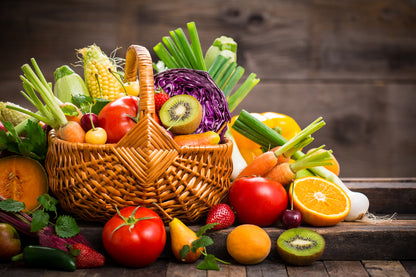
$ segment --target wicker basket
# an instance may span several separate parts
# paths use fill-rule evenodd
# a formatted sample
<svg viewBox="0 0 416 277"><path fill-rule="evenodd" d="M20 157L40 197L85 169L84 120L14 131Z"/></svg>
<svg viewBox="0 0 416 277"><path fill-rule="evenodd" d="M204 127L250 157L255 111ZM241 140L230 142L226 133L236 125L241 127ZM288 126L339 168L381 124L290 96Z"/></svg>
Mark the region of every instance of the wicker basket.
<svg viewBox="0 0 416 277"><path fill-rule="evenodd" d="M120 208L141 205L160 212L152 203L156 203L172 217L176 217L187 223L192 223L205 216L211 206L221 202L226 197L230 185L232 142L227 139L220 145L191 147L179 146L155 120L154 85L152 61L148 50L141 46L133 45L128 48L126 56L125 76L127 80L136 80L138 72L140 83L140 96L139 105L140 121L116 144L98 145L66 142L57 138L53 129L49 135L49 145L46 162L50 188L64 210L87 221L105 222L116 213L115 207ZM166 223L167 218L159 212Z"/></svg>

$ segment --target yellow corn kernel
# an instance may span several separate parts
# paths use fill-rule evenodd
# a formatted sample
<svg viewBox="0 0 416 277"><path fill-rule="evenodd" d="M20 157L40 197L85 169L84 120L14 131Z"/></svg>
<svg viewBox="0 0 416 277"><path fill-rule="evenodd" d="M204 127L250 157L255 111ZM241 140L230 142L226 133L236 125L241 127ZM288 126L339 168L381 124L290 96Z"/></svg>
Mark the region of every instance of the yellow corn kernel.
<svg viewBox="0 0 416 277"><path fill-rule="evenodd" d="M122 91L121 82L120 84L121 78L116 75L116 63L101 51L101 49L95 44L77 51L83 56L84 70L84 78L91 96L94 98L102 98L110 100L113 100L125 95Z"/></svg>

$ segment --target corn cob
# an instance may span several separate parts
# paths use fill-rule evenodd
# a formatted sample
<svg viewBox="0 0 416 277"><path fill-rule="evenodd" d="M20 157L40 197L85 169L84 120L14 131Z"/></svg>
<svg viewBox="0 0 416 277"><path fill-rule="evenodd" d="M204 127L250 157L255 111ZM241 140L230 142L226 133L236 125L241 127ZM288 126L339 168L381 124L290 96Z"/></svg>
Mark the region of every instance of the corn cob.
<svg viewBox="0 0 416 277"><path fill-rule="evenodd" d="M13 106L24 109L18 105L10 102L0 102L0 120L9 122L16 126L20 123L29 118L30 116L26 114L6 107L7 105L12 106Z"/></svg>
<svg viewBox="0 0 416 277"><path fill-rule="evenodd" d="M90 94L94 98L102 98L110 100L113 100L125 95L120 82L120 77L117 76L116 66L116 62L108 57L96 44L83 48L77 51L83 56L84 75L84 79Z"/></svg>

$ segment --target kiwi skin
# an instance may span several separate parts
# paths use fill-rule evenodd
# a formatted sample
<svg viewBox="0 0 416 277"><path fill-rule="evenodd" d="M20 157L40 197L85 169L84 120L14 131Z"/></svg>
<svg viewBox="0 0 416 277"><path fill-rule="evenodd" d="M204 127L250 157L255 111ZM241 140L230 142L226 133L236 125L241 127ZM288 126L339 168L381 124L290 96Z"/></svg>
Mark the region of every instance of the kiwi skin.
<svg viewBox="0 0 416 277"><path fill-rule="evenodd" d="M310 265L321 257L324 251L325 247L325 241L323 237L315 231L304 228L292 228L282 233L277 240L277 250L281 258L286 262L290 264L295 265L303 266ZM296 244L296 241L301 241L305 243L311 242L309 245L305 244Z"/></svg>
<svg viewBox="0 0 416 277"><path fill-rule="evenodd" d="M177 95L172 97L164 103L159 113L159 117L162 123L162 125L176 135L181 135L190 134L194 132L199 126L202 120L202 107L199 102L194 96L184 94L182 95ZM171 115L179 105L188 110L186 111L187 115L184 119L173 118L173 115ZM179 115L175 115L176 117Z"/></svg>

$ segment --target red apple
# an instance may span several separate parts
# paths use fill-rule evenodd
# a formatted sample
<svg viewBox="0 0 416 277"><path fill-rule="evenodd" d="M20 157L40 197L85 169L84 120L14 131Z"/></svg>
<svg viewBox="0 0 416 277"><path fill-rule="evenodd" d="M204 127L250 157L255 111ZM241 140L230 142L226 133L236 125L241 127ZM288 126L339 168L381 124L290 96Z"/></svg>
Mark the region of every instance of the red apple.
<svg viewBox="0 0 416 277"><path fill-rule="evenodd" d="M10 261L11 258L16 255L20 253L21 249L21 242L18 233L14 227L8 224L4 223L0 223L0 261Z"/></svg>

